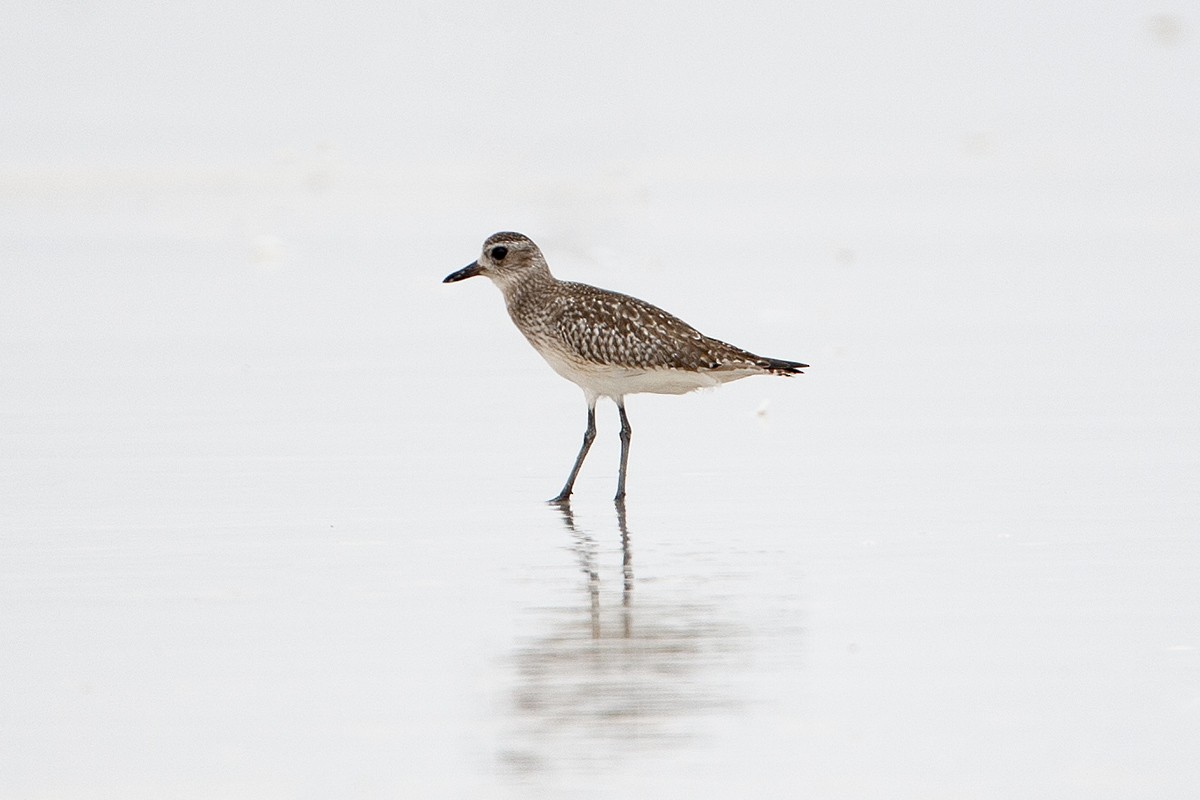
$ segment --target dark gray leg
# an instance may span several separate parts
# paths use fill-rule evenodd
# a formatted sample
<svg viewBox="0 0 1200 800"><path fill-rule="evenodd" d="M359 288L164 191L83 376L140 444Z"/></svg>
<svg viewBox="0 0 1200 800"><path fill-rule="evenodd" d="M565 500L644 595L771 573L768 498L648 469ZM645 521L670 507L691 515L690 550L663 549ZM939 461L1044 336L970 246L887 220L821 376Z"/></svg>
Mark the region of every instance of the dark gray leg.
<svg viewBox="0 0 1200 800"><path fill-rule="evenodd" d="M617 491L614 500L621 501L625 498L625 491L627 466L631 436L631 427L627 417L622 397L617 403L621 422L620 438L621 446L620 468Z"/></svg>
<svg viewBox="0 0 1200 800"><path fill-rule="evenodd" d="M596 436L595 415L594 401L590 401L588 409L588 420L581 448L578 454L573 467L565 484L560 492L556 497L552 498L550 502L564 503L568 501L573 489L573 485L580 470L582 464Z"/></svg>

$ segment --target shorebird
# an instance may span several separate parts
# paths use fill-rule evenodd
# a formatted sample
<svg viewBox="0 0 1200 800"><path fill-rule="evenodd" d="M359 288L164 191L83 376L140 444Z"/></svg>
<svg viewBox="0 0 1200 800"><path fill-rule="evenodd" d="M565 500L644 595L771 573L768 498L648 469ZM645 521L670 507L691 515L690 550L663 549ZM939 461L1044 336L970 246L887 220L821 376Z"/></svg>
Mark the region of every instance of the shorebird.
<svg viewBox="0 0 1200 800"><path fill-rule="evenodd" d="M627 295L553 277L539 248L528 236L513 232L496 232L484 242L480 259L445 277L444 284L482 275L491 279L503 293L509 316L527 340L558 374L582 388L587 405L587 424L581 448L561 492L549 502L567 503L585 458L596 436L595 407L599 397L608 397L616 403L621 421L620 467L615 501L624 500L631 430L624 403L625 395L642 392L679 394L755 375L798 375L808 364L763 357L704 335L680 319L647 302Z"/></svg>

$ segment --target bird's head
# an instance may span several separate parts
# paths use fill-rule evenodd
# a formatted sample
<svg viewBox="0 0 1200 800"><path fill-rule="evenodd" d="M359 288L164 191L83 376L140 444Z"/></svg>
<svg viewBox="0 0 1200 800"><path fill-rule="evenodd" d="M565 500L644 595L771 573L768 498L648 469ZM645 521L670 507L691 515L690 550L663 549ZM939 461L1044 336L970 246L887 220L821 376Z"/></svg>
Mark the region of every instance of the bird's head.
<svg viewBox="0 0 1200 800"><path fill-rule="evenodd" d="M444 283L456 282L478 275L487 276L502 287L522 280L526 276L548 270L545 260L536 244L525 235L513 232L497 232L484 241L480 259L445 277Z"/></svg>

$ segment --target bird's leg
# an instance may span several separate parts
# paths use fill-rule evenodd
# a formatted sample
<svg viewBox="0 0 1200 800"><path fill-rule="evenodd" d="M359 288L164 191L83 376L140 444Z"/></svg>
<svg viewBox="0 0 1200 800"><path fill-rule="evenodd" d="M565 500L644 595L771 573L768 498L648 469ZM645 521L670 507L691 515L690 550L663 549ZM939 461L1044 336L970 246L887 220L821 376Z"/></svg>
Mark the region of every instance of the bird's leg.
<svg viewBox="0 0 1200 800"><path fill-rule="evenodd" d="M595 407L594 400L589 401L587 425L580 450L567 480L559 494L549 502L564 503L568 501L573 489L573 485L580 470L582 464L596 436L595 415Z"/></svg>
<svg viewBox="0 0 1200 800"><path fill-rule="evenodd" d="M617 402L621 423L620 437L621 447L620 467L617 492L614 499L622 502L626 494L625 489L628 457L631 438L631 427L627 417L622 398Z"/></svg>

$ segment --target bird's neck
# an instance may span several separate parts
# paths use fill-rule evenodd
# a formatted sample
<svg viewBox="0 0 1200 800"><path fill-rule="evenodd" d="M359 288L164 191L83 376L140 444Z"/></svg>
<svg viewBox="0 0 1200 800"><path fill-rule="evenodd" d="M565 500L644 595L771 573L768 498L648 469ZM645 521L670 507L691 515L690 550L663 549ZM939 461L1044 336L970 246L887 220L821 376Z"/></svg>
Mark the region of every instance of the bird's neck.
<svg viewBox="0 0 1200 800"><path fill-rule="evenodd" d="M506 304L511 314L515 310L543 295L554 288L557 282L546 266L541 265L533 269L525 269L515 275L499 275L495 277L495 281L505 297Z"/></svg>

